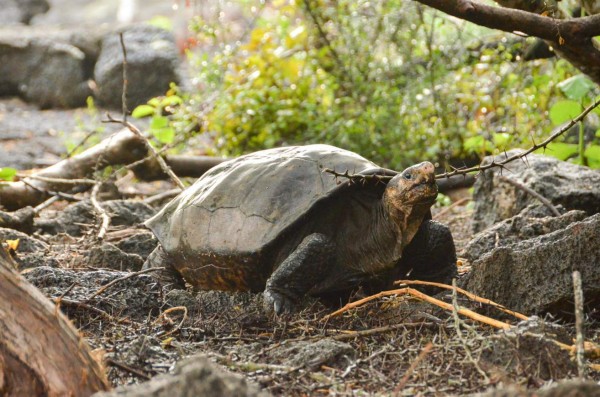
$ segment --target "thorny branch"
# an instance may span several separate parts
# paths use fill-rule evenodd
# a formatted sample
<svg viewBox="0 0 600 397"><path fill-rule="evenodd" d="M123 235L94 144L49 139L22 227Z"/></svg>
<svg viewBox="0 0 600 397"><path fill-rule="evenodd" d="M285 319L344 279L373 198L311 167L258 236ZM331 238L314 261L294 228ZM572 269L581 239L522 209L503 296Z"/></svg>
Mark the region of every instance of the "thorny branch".
<svg viewBox="0 0 600 397"><path fill-rule="evenodd" d="M458 175L466 175L475 172L478 174L485 170L498 167L503 168L507 164L515 160L524 158L529 154L539 149L546 149L549 143L550 143L566 132L579 122L583 120L589 113L600 105L600 97L586 108L576 117L572 120L539 144L534 143L530 148L520 153L509 156L505 154L505 159L501 161L497 161L493 158L489 163L462 169L455 168L450 172L439 174L434 177L440 179L449 178ZM386 175L373 175L351 174L347 171L342 173L329 169L325 169L322 171L332 174L336 177L340 177L349 179L351 183L373 180L384 182L391 180L394 176Z"/></svg>

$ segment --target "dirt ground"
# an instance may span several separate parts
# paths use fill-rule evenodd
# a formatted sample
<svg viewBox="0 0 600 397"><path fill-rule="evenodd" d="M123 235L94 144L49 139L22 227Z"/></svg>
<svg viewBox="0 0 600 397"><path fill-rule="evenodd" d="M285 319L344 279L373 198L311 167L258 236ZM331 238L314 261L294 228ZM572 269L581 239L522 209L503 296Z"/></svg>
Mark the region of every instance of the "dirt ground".
<svg viewBox="0 0 600 397"><path fill-rule="evenodd" d="M171 371L175 363L185 357L200 353L227 370L242 375L274 395L465 395L496 388L536 389L576 375L577 369L568 352L557 347L553 340L571 345L574 332L572 324L557 325L557 332L548 334L554 322L532 319L505 335L492 327L407 296L392 296L378 299L336 317L325 319L332 309L308 298L300 313L276 319L264 312L260 295L211 291L169 290L162 287L150 272L140 272L141 264L156 243L151 234L139 224L155 210L138 199L112 202L108 210L114 217L104 242L96 239L99 223L91 206L86 200L65 208L66 203L60 203L44 211L36 222L33 238L23 236L15 256L26 278L59 304L94 349L101 349L109 378L114 386L143 382L155 375ZM435 210L437 219L451 226L459 251L470 237L470 212L468 204ZM521 320L447 291L436 296L443 301L465 307L513 325ZM587 327L587 339L598 341L600 324L589 323ZM161 182L146 188L157 193L170 187ZM459 273L469 272L469 266L459 262ZM591 379L600 380L599 372L588 372Z"/></svg>
<svg viewBox="0 0 600 397"><path fill-rule="evenodd" d="M23 275L58 304L94 348L102 352L110 381L115 386L144 382L153 376L171 371L175 363L188 356L202 354L225 369L243 376L274 395L466 395L491 389L532 390L577 376L577 367L568 352L557 347L553 340L570 345L575 334L573 324L557 325L557 332L548 334L554 323L551 318L530 320L507 333L408 296L391 296L378 299L333 318L324 319L333 310L316 301L307 300L301 313L276 319L264 312L260 295L211 291L198 292L166 289L150 273L140 272L142 263L156 245L156 239L141 225L165 200L148 205L142 200L173 187L167 182L137 183L127 174L115 182L124 195L109 196L104 199L122 199L110 203L111 225L103 242L97 239L100 220L83 193L79 203L59 202L42 211L34 226L32 237L4 231L1 240L21 238L15 255ZM12 157L2 157L4 165L15 162L25 168L44 165L33 161L53 162L65 152L63 136L50 131L73 128L72 123L96 123L94 115L82 110L39 112L14 99L1 101L0 110L4 110L0 148ZM453 200L463 204L434 209L434 217L452 229L458 253L471 238L469 191L453 192ZM444 291L436 297L514 325L521 321L489 306ZM600 341L600 325L590 320L586 324L587 340ZM459 259L459 274L470 271L469 264ZM590 369L587 376L600 382L600 374ZM36 120L44 120L46 130L36 129ZM590 359L589 364L598 364L598 359ZM76 142L82 135L68 138Z"/></svg>

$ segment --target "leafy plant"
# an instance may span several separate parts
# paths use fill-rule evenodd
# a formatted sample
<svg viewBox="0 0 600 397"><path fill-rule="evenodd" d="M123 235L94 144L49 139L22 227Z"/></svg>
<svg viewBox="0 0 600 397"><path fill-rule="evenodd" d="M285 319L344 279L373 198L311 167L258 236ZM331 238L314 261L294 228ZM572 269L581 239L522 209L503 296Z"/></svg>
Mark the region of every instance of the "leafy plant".
<svg viewBox="0 0 600 397"><path fill-rule="evenodd" d="M16 178L17 170L13 168L7 167L1 167L0 170L0 181L12 181Z"/></svg>
<svg viewBox="0 0 600 397"><path fill-rule="evenodd" d="M526 146L545 137L553 126L574 114L585 103L580 99L594 89L593 84L575 75L575 69L565 61L516 62L524 44L493 31L455 20L415 3L399 0L350 1L280 0L267 3L241 2L238 10L247 21L248 31L241 32L221 22L222 10L216 7L214 17L206 13L193 22L194 41L208 50L191 55L197 92L175 95L183 101L170 105L161 105L162 98L136 109L135 116L151 116L151 131L160 142L169 143L177 136L190 131L190 126L211 137L214 151L230 156L274 146L311 143L327 143L353 150L387 167L399 169L424 159L434 160L443 165L502 151L517 146ZM570 142L560 142L552 150L570 157Z"/></svg>
<svg viewBox="0 0 600 397"><path fill-rule="evenodd" d="M177 107L183 103L183 99L178 94L178 89L173 83L170 89L165 96L157 97L150 99L147 104L137 106L132 112L132 117L139 118L150 117L149 133L157 139L159 143L166 144L174 143L175 135L175 130L168 115L173 113Z"/></svg>
<svg viewBox="0 0 600 397"><path fill-rule="evenodd" d="M556 85L560 92L568 99L561 99L555 102L551 107L549 111L549 118L556 127L573 119L592 101L594 92L598 92L598 89L594 83L581 73L566 79ZM577 155L578 163L584 165L588 165L592 167L600 167L600 138L597 133L587 141L585 134L585 124L582 120L578 126L577 143L571 143L566 141L560 142L552 142L548 147L547 153L562 160L569 160ZM595 112L598 116L600 112L596 108Z"/></svg>

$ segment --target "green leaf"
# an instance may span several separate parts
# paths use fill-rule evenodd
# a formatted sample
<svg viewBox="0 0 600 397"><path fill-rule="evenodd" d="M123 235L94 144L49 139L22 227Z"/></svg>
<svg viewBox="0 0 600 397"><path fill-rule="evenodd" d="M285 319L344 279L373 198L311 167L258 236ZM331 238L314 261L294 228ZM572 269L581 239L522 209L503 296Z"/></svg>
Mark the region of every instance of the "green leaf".
<svg viewBox="0 0 600 397"><path fill-rule="evenodd" d="M159 141L164 144L168 144L173 142L174 141L175 133L174 129L170 127L166 127L164 128L153 130L151 130L151 132L155 138Z"/></svg>
<svg viewBox="0 0 600 397"><path fill-rule="evenodd" d="M485 139L482 135L478 135L466 139L463 145L465 149L466 150L470 152L477 153L481 151L485 144Z"/></svg>
<svg viewBox="0 0 600 397"><path fill-rule="evenodd" d="M493 139L494 145L498 148L502 148L507 147L512 137L510 134L506 133L494 133L493 135Z"/></svg>
<svg viewBox="0 0 600 397"><path fill-rule="evenodd" d="M550 109L549 114L551 122L555 125L559 125L563 123L571 120L578 116L582 112L582 108L580 103L570 100L563 100L555 103Z"/></svg>
<svg viewBox="0 0 600 397"><path fill-rule="evenodd" d="M182 104L183 102L182 98L176 95L170 95L172 96L167 96L162 99L161 104L164 107L169 106L173 106Z"/></svg>
<svg viewBox="0 0 600 397"><path fill-rule="evenodd" d="M151 121L149 131L157 140L164 144L172 143L175 136L175 132L173 128L169 126L169 119L164 116L154 116Z"/></svg>
<svg viewBox="0 0 600 397"><path fill-rule="evenodd" d="M154 116L151 120L150 125L150 129L159 129L167 127L169 124L169 120L167 117L163 116Z"/></svg>
<svg viewBox="0 0 600 397"><path fill-rule="evenodd" d="M10 181L14 180L15 174L16 176L17 170L16 169L7 167L2 167L4 168L0 168L0 180L9 181Z"/></svg>
<svg viewBox="0 0 600 397"><path fill-rule="evenodd" d="M600 129L598 129L595 133L595 137L596 137L600 138Z"/></svg>
<svg viewBox="0 0 600 397"><path fill-rule="evenodd" d="M600 145L589 145L586 149L584 153L585 157L587 158L588 164L591 168L600 168Z"/></svg>
<svg viewBox="0 0 600 397"><path fill-rule="evenodd" d="M558 142L550 142L547 147L545 151L542 147L542 149L538 149L535 153L545 154L556 158L560 160L566 160L574 155L578 153L578 144L573 144Z"/></svg>
<svg viewBox="0 0 600 397"><path fill-rule="evenodd" d="M148 105L152 106L156 108L160 106L161 103L159 98L157 97L153 97L155 98L151 98L148 102L147 101Z"/></svg>
<svg viewBox="0 0 600 397"><path fill-rule="evenodd" d="M134 109L132 113L132 117L137 118L141 118L150 116L154 114L156 109L152 106L148 105L139 105Z"/></svg>
<svg viewBox="0 0 600 397"><path fill-rule="evenodd" d="M579 101L585 97L590 91L596 87L595 83L594 83L588 78L584 74L579 74L563 81L556 85L563 93L566 97L572 100Z"/></svg>

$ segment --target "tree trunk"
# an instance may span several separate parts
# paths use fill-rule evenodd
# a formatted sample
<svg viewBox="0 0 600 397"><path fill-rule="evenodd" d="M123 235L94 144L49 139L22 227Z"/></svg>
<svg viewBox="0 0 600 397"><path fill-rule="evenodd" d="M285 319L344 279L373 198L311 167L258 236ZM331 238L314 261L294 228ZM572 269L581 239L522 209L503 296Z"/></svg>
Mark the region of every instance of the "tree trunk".
<svg viewBox="0 0 600 397"><path fill-rule="evenodd" d="M4 249L0 246L0 395L8 397L17 396L86 396L109 388L102 368L92 357L88 346L65 316L38 290L22 278L13 268L14 263Z"/></svg>

